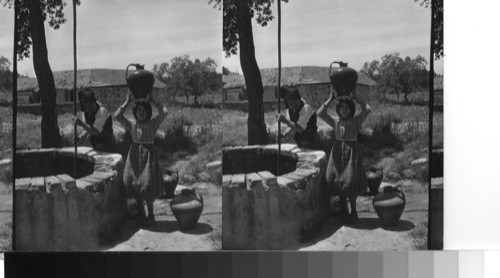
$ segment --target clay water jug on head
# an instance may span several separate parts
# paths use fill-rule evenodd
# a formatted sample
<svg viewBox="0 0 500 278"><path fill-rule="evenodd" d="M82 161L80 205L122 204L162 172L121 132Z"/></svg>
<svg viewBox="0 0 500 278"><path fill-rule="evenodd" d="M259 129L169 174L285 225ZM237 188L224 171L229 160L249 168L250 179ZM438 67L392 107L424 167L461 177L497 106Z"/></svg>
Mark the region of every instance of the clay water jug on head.
<svg viewBox="0 0 500 278"><path fill-rule="evenodd" d="M383 192L374 197L373 202L373 206L382 223L382 226L388 226L386 227L396 226L404 210L406 202L404 193L396 187L388 186L383 187Z"/></svg>
<svg viewBox="0 0 500 278"><path fill-rule="evenodd" d="M143 99L147 97L152 91L155 80L154 74L151 72L144 69L144 65L136 64L129 64L126 69L126 80L127 84L135 99ZM130 66L135 66L136 70L129 74L128 70Z"/></svg>
<svg viewBox="0 0 500 278"><path fill-rule="evenodd" d="M170 207L182 229L191 229L195 227L201 214L203 210L203 200L202 196L193 190L189 189L183 189L180 195L177 195L171 202Z"/></svg>
<svg viewBox="0 0 500 278"><path fill-rule="evenodd" d="M353 91L356 85L358 78L357 71L349 67L347 63L334 61L330 64L329 73L330 80L331 84L337 93L337 97L346 97L350 95ZM339 64L339 67L332 68L332 64Z"/></svg>

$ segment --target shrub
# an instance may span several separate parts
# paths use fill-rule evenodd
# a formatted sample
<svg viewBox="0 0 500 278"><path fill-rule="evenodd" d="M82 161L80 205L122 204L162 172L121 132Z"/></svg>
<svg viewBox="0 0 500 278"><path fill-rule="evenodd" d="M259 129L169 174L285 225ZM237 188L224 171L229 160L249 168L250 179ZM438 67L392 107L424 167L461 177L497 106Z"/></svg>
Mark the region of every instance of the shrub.
<svg viewBox="0 0 500 278"><path fill-rule="evenodd" d="M401 119L391 114L386 115L382 114L378 121L373 125L373 131L370 137L363 134L360 134L358 141L366 146L371 149L376 150L380 150L386 148L392 148L400 151L403 147L401 142L397 135L397 131L395 125L396 123L401 122Z"/></svg>
<svg viewBox="0 0 500 278"><path fill-rule="evenodd" d="M9 191L12 185L12 169L11 165L8 165L4 166L0 166L0 183L4 183Z"/></svg>

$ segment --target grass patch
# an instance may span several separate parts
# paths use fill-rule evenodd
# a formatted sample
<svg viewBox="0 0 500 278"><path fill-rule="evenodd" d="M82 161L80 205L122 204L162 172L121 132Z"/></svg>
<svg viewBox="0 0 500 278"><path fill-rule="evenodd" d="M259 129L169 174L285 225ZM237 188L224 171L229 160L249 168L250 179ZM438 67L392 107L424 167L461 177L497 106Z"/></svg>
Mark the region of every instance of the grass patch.
<svg viewBox="0 0 500 278"><path fill-rule="evenodd" d="M12 164L8 165L0 166L0 185L3 184L5 185L5 189L1 188L0 187L0 191L6 190L8 194L11 191L12 187Z"/></svg>
<svg viewBox="0 0 500 278"><path fill-rule="evenodd" d="M5 222L0 225L0 251L11 251L12 249L12 239L11 241L12 235L12 220Z"/></svg>
<svg viewBox="0 0 500 278"><path fill-rule="evenodd" d="M222 250L222 229L221 225L217 225L211 233L210 232L209 239L211 240L213 249L214 251L218 251Z"/></svg>
<svg viewBox="0 0 500 278"><path fill-rule="evenodd" d="M428 227L428 223L426 222L419 222L411 232L410 235L412 238L416 250L427 250L427 245Z"/></svg>

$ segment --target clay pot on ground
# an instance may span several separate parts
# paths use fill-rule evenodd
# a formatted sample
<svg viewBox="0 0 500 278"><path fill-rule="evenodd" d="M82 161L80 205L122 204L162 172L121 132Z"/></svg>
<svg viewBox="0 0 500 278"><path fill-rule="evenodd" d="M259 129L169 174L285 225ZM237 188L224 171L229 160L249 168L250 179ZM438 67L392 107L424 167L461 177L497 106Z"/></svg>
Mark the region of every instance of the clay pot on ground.
<svg viewBox="0 0 500 278"><path fill-rule="evenodd" d="M404 210L406 202L404 193L396 187L386 186L381 193L374 197L373 202L373 206L376 212L380 219L383 226L389 227L396 226Z"/></svg>
<svg viewBox="0 0 500 278"><path fill-rule="evenodd" d="M126 80L127 84L135 99L143 99L147 97L152 91L155 80L154 74L151 72L144 69L144 65L136 64L129 64L126 69ZM135 66L136 70L129 74L128 70L130 66Z"/></svg>
<svg viewBox="0 0 500 278"><path fill-rule="evenodd" d="M365 174L366 178L366 184L370 191L369 194L374 195L378 194L379 188L381 184L383 177L383 173L381 169L377 167L372 166Z"/></svg>
<svg viewBox="0 0 500 278"><path fill-rule="evenodd" d="M169 169L165 169L162 175L164 187L165 187L165 194L166 198L174 198L175 196L175 190L178 184L179 180L179 178L178 171L171 170Z"/></svg>
<svg viewBox="0 0 500 278"><path fill-rule="evenodd" d="M183 189L180 194L175 197L172 201L170 205L175 217L180 225L182 230L191 229L195 227L200 217L203 210L203 199L201 195L197 193L194 189Z"/></svg>

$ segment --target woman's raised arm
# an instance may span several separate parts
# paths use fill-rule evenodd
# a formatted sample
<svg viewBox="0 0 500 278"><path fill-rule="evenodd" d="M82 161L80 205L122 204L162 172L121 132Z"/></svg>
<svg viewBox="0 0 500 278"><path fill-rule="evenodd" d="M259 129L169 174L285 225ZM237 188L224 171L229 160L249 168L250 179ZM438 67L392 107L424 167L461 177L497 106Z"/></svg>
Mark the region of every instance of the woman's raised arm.
<svg viewBox="0 0 500 278"><path fill-rule="evenodd" d="M322 105L320 107L317 111L317 115L326 123L333 128L335 128L336 124L336 120L331 117L331 116L327 114L327 110L331 103L333 103L335 99L335 96L333 86L330 91L330 96L328 100Z"/></svg>
<svg viewBox="0 0 500 278"><path fill-rule="evenodd" d="M127 99L117 110L114 114L114 118L123 125L129 131L133 130L132 129L132 125L129 120L124 117L124 113L127 107L133 100L132 93L129 91L127 98Z"/></svg>

